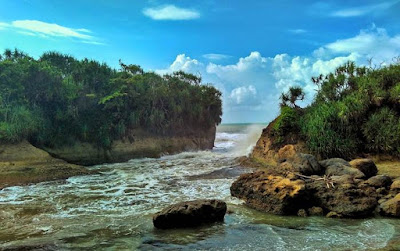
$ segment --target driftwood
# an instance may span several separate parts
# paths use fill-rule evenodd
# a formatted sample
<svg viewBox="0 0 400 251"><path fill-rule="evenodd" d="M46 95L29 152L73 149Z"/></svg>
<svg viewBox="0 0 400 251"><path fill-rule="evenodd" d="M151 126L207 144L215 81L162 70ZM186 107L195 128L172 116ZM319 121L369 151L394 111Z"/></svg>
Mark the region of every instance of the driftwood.
<svg viewBox="0 0 400 251"><path fill-rule="evenodd" d="M320 180L325 182L328 189L329 188L335 188L334 183L330 176L324 175L323 177L317 178L300 174L298 173L293 173L297 176L301 178L306 179L318 181Z"/></svg>

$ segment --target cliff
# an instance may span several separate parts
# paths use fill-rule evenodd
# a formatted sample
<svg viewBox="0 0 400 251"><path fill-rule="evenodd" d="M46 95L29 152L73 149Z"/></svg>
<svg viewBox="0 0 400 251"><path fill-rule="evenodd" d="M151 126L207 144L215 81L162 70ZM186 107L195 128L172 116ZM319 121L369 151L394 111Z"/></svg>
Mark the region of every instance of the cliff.
<svg viewBox="0 0 400 251"><path fill-rule="evenodd" d="M78 142L71 146L67 146L55 148L42 148L56 158L59 158L71 163L82 165L93 165L105 163L109 163L124 162L134 158L152 157L155 158L167 154L172 154L185 151L202 150L212 149L214 145L216 127L214 126L207 130L189 134L182 136L163 136L147 133L143 131L136 131L130 139L118 140L114 141L110 150L104 150L91 144Z"/></svg>

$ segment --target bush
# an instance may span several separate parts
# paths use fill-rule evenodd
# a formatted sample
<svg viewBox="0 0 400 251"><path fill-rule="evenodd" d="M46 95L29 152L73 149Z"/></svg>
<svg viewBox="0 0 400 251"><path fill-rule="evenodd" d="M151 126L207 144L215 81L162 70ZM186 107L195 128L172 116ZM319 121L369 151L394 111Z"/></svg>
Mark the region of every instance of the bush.
<svg viewBox="0 0 400 251"><path fill-rule="evenodd" d="M23 139L27 139L33 135L39 129L39 125L37 117L29 110L23 106L17 106L12 108L6 121L0 121L0 140L7 142L17 142Z"/></svg>
<svg viewBox="0 0 400 251"><path fill-rule="evenodd" d="M275 122L272 129L271 133L275 138L276 143L280 144L283 143L284 139L286 135L292 132L298 132L298 130L299 110L298 109L287 106L281 106L281 113L280 115Z"/></svg>
<svg viewBox="0 0 400 251"><path fill-rule="evenodd" d="M301 128L301 132L304 136L306 140L306 144L310 151L324 158L335 156L338 157L348 157L356 151L357 145L357 141L355 136L352 132L348 130L346 125L341 120L338 115L338 109L335 103L329 104L315 105L307 109L306 115L302 117L300 124Z"/></svg>
<svg viewBox="0 0 400 251"><path fill-rule="evenodd" d="M392 110L386 107L385 107L375 112L369 117L367 121L362 127L362 133L366 140L366 148L372 151L382 153L392 153L396 151L400 145L400 123L398 115Z"/></svg>

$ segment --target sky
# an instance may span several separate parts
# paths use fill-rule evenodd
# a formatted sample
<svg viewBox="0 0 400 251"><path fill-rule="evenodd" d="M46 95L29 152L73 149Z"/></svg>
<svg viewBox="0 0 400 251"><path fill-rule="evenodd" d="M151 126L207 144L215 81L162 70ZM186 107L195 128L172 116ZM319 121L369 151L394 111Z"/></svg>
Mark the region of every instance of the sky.
<svg viewBox="0 0 400 251"><path fill-rule="evenodd" d="M291 86L302 86L306 92L306 99L301 105L307 105L312 101L317 87L311 83L311 77L331 72L338 66L350 60L362 65L377 67L395 62L400 53L400 0L347 0L343 1L275 0L264 1L248 0L96 0L0 0L0 50L17 48L35 57L39 57L45 51L59 51L81 59L86 57L106 63L117 69L119 58L126 64L139 64L146 70L164 74L182 70L201 76L204 83L210 83L223 93L223 123L263 123L271 121L279 112L279 96Z"/></svg>

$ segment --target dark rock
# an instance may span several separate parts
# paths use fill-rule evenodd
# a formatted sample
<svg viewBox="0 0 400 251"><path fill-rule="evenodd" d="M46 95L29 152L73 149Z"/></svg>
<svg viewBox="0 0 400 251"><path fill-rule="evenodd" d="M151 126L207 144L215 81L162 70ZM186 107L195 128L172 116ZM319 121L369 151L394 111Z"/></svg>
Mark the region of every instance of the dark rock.
<svg viewBox="0 0 400 251"><path fill-rule="evenodd" d="M347 176L335 180L342 180L344 183L339 183L335 182L335 187L328 187L326 183L322 181L312 181L306 183L306 190L312 193L314 200L318 202L318 205L327 211L333 211L344 217L364 217L372 214L377 205L377 196L374 188L368 187L360 188L354 180L349 180ZM344 182L348 180L351 182Z"/></svg>
<svg viewBox="0 0 400 251"><path fill-rule="evenodd" d="M330 158L332 159L328 159L320 161L319 160L319 164L325 169L328 168L328 167L333 165L346 166L350 167L351 166L348 161L345 160L340 158Z"/></svg>
<svg viewBox="0 0 400 251"><path fill-rule="evenodd" d="M289 214L293 215L297 214L298 210L302 208L308 208L308 198L305 189L305 182L302 180L291 180L285 177L268 174L262 171L241 175L232 185L230 189L231 191L231 195L245 200L247 204L251 207L259 210L276 214L285 215Z"/></svg>
<svg viewBox="0 0 400 251"><path fill-rule="evenodd" d="M392 180L389 176L385 175L378 175L370 178L364 183L366 183L371 186L376 187L388 187L392 184Z"/></svg>
<svg viewBox="0 0 400 251"><path fill-rule="evenodd" d="M352 176L356 178L365 178L365 174L363 173L359 170L355 168L351 167L352 166L348 162L343 159L339 158L331 158L333 159L329 159L321 161L319 163L325 170L325 174L331 176L351 175Z"/></svg>
<svg viewBox="0 0 400 251"><path fill-rule="evenodd" d="M312 207L308 209L308 214L311 216L323 216L324 213L322 208L320 207Z"/></svg>
<svg viewBox="0 0 400 251"><path fill-rule="evenodd" d="M164 229L173 228L191 227L198 226L205 223L210 223L214 222L223 221L227 208L226 203L222 201L218 200L197 200L191 201L178 203L170 206L157 213L153 217L153 223L156 228Z"/></svg>
<svg viewBox="0 0 400 251"><path fill-rule="evenodd" d="M377 175L378 170L374 162L370 159L355 159L349 162L349 163L352 167L357 169L361 171L361 172L365 174L366 178L369 178L373 176Z"/></svg>
<svg viewBox="0 0 400 251"><path fill-rule="evenodd" d="M384 202L380 205L381 213L383 215L395 217L400 217L400 193L395 196L395 197Z"/></svg>
<svg viewBox="0 0 400 251"><path fill-rule="evenodd" d="M299 211L298 209L297 215L300 217L307 217L308 216L306 210L304 209L300 209Z"/></svg>
<svg viewBox="0 0 400 251"><path fill-rule="evenodd" d="M279 169L285 171L289 171L298 173L306 175L321 174L323 172L322 168L315 157L310 154L296 153L295 154L289 157L288 157L280 164Z"/></svg>

